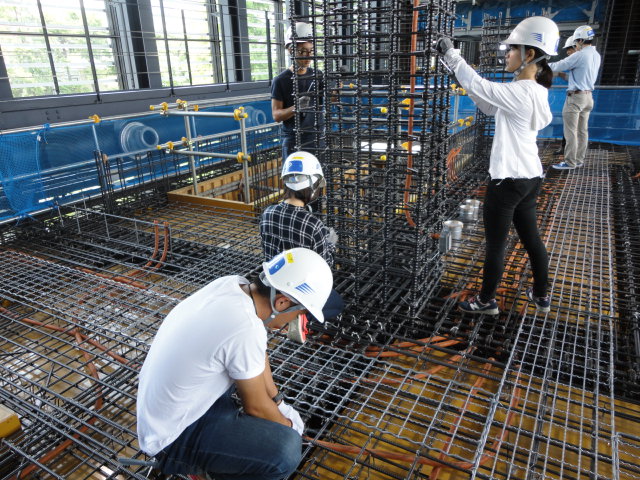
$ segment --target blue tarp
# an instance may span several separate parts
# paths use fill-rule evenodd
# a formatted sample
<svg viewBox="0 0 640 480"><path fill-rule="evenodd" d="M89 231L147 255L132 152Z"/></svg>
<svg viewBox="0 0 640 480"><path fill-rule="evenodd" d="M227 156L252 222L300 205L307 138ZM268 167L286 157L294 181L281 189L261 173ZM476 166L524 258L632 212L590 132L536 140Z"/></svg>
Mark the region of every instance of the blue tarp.
<svg viewBox="0 0 640 480"><path fill-rule="evenodd" d="M28 131L0 135L0 221L29 214L51 206L54 202L62 204L71 202L99 193L100 189L94 155L97 141L100 151L110 156L140 150L154 150L156 145L170 141L179 141L185 134L184 117L162 116L157 112L149 115L130 119L106 120L94 125L90 124L52 128L44 126ZM270 101L260 101L249 104L206 108L202 111L231 112L242 105L248 116L245 126L250 127L273 122ZM191 128L193 137L220 133L239 129L239 123L231 118L207 117L192 118Z"/></svg>
<svg viewBox="0 0 640 480"><path fill-rule="evenodd" d="M631 88L605 89L596 89L593 94L594 98L594 107L589 120L589 137L591 141L640 146L640 86ZM538 134L540 138L562 138L562 110L566 95L566 88L551 88L549 95L549 99L553 115L552 123ZM475 106L469 97L460 97L458 118L477 115Z"/></svg>

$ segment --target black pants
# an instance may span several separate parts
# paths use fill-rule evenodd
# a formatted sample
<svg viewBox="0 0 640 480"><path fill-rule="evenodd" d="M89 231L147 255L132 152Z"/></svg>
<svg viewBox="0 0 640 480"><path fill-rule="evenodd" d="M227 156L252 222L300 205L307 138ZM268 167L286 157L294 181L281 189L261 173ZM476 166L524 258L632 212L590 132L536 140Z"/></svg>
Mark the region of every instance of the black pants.
<svg viewBox="0 0 640 480"><path fill-rule="evenodd" d="M548 254L545 246L540 237L537 226L536 209L536 201L542 182L541 177L531 179L513 179L491 180L487 187L485 198L483 215L486 241L485 261L482 287L480 293L480 301L485 302L495 297L496 291L504 270L504 261L505 251L509 230L512 222L528 254L534 278L533 291L535 296L546 296L548 285Z"/></svg>

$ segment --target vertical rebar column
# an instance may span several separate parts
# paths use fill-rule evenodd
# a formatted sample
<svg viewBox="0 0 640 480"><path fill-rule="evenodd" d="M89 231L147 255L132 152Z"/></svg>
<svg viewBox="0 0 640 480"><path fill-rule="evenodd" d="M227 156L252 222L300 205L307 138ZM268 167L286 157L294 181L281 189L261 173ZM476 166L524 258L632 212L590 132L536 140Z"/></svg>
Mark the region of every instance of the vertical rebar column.
<svg viewBox="0 0 640 480"><path fill-rule="evenodd" d="M192 177L193 189L193 194L198 197L198 187L196 165L196 157L193 155L189 155L189 163ZM190 117L188 116L183 116L184 122L185 131L187 142L187 148L190 149L192 148L192 139Z"/></svg>
<svg viewBox="0 0 640 480"><path fill-rule="evenodd" d="M240 130L241 152L244 157L242 161L243 166L244 184L244 189L245 203L249 204L251 201L250 184L251 182L248 163L249 163L248 149L246 133L246 126L245 122L246 118L246 114L243 111L239 116Z"/></svg>
<svg viewBox="0 0 640 480"><path fill-rule="evenodd" d="M324 0L324 82L336 89L333 98L326 95L329 105L326 112L326 135L328 139L327 166L330 177L328 204L341 240L337 256L342 272L351 275L353 285L351 302L358 305L375 288L381 285L385 295L378 301L384 305L384 299L398 297L416 315L439 278L435 271L437 253L432 235L439 227L442 217L441 199L433 194L441 189L446 148L449 100L448 77L434 60L432 44L440 35L452 35L454 7L452 0L425 3L390 0L367 2Z"/></svg>

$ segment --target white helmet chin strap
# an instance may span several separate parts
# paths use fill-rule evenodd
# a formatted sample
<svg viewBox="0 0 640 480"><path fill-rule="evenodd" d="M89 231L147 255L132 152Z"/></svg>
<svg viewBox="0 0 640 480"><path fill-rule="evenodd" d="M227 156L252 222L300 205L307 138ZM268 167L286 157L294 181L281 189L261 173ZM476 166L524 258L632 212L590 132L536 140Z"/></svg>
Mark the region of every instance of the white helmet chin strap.
<svg viewBox="0 0 640 480"><path fill-rule="evenodd" d="M275 303L276 289L268 283L262 272L260 275L260 277L263 283L264 283L270 287L270 305L272 311L270 315L267 319L263 320L263 324L265 327L274 320L276 316L298 310L302 310L306 308L303 305L297 304L290 307L282 311L278 311L275 307Z"/></svg>
<svg viewBox="0 0 640 480"><path fill-rule="evenodd" d="M525 53L525 49L524 45L520 45L520 53L522 61L521 65L513 72L514 78L514 82L520 74L528 65L532 65L537 63L543 60L547 60L551 57L548 55L543 55L537 58L530 62L528 62L524 59L526 58Z"/></svg>

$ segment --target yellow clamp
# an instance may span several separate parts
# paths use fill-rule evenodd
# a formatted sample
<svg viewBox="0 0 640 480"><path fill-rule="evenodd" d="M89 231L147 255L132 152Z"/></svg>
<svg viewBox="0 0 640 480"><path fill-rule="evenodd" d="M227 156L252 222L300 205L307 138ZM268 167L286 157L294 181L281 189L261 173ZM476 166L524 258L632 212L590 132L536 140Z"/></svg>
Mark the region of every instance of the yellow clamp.
<svg viewBox="0 0 640 480"><path fill-rule="evenodd" d="M387 161L387 156L383 154L383 155L380 156L380 160L383 161Z"/></svg>
<svg viewBox="0 0 640 480"><path fill-rule="evenodd" d="M194 111L197 111L195 112L199 111L199 104L198 106L197 104L193 106Z"/></svg>
<svg viewBox="0 0 640 480"><path fill-rule="evenodd" d="M382 114L384 114L388 113L388 108L386 107L380 107L380 110Z"/></svg>
<svg viewBox="0 0 640 480"><path fill-rule="evenodd" d="M238 163L242 163L244 161L249 162L251 161L251 157L250 156L243 153L244 152L239 152L236 157Z"/></svg>
<svg viewBox="0 0 640 480"><path fill-rule="evenodd" d="M187 138L182 136L181 141L184 147L185 146L189 147L191 145Z"/></svg>
<svg viewBox="0 0 640 480"><path fill-rule="evenodd" d="M450 85L450 87L454 92L457 88L457 84L454 83Z"/></svg>
<svg viewBox="0 0 640 480"><path fill-rule="evenodd" d="M244 112L244 107L240 107L240 108L234 110L234 117L233 115L234 120L238 121L243 118L247 118L248 116L248 114Z"/></svg>
<svg viewBox="0 0 640 480"><path fill-rule="evenodd" d="M166 102L164 102L157 106L164 112L166 112L168 109L168 103ZM155 105L151 105L150 108L150 110L154 111L157 107Z"/></svg>
<svg viewBox="0 0 640 480"><path fill-rule="evenodd" d="M463 119L459 119L458 118L457 123L459 126L463 126L465 122L465 120Z"/></svg>
<svg viewBox="0 0 640 480"><path fill-rule="evenodd" d="M101 119L100 118L97 114L95 114L88 117L91 121L92 119L95 124L100 123Z"/></svg>
<svg viewBox="0 0 640 480"><path fill-rule="evenodd" d="M179 109L187 109L188 105L188 102L177 98L176 103Z"/></svg>
<svg viewBox="0 0 640 480"><path fill-rule="evenodd" d="M165 112L168 110L169 106L167 102L162 102L160 105L162 111Z"/></svg>
<svg viewBox="0 0 640 480"><path fill-rule="evenodd" d="M174 150L174 143L171 141L170 141L165 144L161 145L157 145L156 148L159 150L165 149L165 148L169 150Z"/></svg>

